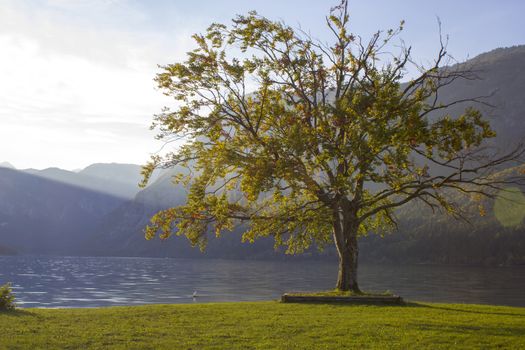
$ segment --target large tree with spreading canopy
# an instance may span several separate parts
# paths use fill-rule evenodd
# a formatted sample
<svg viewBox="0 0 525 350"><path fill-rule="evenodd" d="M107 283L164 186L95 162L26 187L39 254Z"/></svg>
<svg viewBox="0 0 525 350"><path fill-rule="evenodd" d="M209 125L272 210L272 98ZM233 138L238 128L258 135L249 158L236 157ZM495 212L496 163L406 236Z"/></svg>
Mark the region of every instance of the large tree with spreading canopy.
<svg viewBox="0 0 525 350"><path fill-rule="evenodd" d="M454 216L462 215L447 195L453 192L488 196L507 181L492 177L494 170L522 155L522 148L498 156L484 146L484 141L496 135L477 109L468 106L458 115L449 115L449 107L467 102L483 102L478 96L468 100L440 101L440 89L459 79L474 79L474 73L463 65L450 66L445 43L441 42L435 61L426 69L412 60L410 47L392 45L403 28L403 22L395 29L379 31L366 41L350 32L347 0L332 9L325 21L334 38L331 45L317 40L307 33L261 16L254 12L236 17L231 25L212 24L204 34L194 36L196 47L183 62L163 66L156 78L159 88L177 101L174 108L166 108L155 117L154 125L159 131L159 138L166 140L181 139L183 144L168 154L154 156L144 168L145 182L155 167L187 166L191 171L177 178L190 188L186 204L158 212L146 229L146 236L167 238L174 233L186 236L193 245L205 246L208 234L214 230L217 236L239 225L245 229L242 239L250 242L260 237L273 236L277 245L285 245L288 253L298 253L314 244L320 247L334 243L339 257L338 290L358 291L358 236L372 232L381 232L396 224L395 209L415 199L434 208L442 208Z"/></svg>

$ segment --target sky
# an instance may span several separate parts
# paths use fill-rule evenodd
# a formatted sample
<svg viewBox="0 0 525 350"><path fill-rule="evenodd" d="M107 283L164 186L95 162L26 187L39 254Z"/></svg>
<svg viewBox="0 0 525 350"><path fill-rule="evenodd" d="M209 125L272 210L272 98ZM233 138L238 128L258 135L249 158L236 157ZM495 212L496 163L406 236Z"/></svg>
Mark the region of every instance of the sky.
<svg viewBox="0 0 525 350"><path fill-rule="evenodd" d="M153 79L158 70L157 65L181 61L193 46L191 34L204 31L212 22L228 23L235 15L254 10L265 16L304 29L320 40L327 41L331 38L323 18L337 1L261 0L244 1L114 0L0 0L0 162L8 161L19 169L57 167L70 170L83 168L92 163L109 162L143 164L163 146L149 129L154 114L172 102L156 89ZM351 31L367 39L375 30L396 27L401 20L407 21L401 38L413 48L414 59L423 64L431 62L439 47L438 16L442 23L442 32L450 37L448 50L459 62L495 48L525 44L525 27L522 22L525 11L525 1L517 0L483 1L479 0L431 1L349 0Z"/></svg>

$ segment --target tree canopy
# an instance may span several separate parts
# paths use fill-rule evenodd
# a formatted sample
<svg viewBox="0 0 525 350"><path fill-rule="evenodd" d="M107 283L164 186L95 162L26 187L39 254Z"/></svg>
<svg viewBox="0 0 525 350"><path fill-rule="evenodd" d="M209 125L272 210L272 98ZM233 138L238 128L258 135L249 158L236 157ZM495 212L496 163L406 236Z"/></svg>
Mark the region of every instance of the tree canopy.
<svg viewBox="0 0 525 350"><path fill-rule="evenodd" d="M491 177L493 170L523 155L522 147L498 155L483 143L496 135L477 109L467 105L462 114L450 116L449 107L466 102L484 103L481 95L467 100L441 101L439 90L459 79L475 79L475 73L461 63L450 67L451 59L442 40L434 63L426 68L416 64L411 55L411 48L400 44L397 54L391 51L404 25L375 33L368 41L350 32L347 1L332 9L326 20L335 40L330 44L320 42L307 33L278 21L272 21L253 12L237 16L230 25L212 24L205 33L193 35L196 47L183 62L165 65L156 78L159 88L178 102L175 108L166 108L155 117L154 126L163 140L184 139L182 146L162 156L156 155L144 169L145 181L156 167L187 166L191 172L176 179L190 186L186 205L161 211L154 216L146 230L146 236L166 238L175 233L186 236L193 245L205 246L208 232L213 229L217 236L241 223L247 226L242 240L252 241L261 236L273 236L277 245L285 245L288 253L299 253L314 243L318 246L335 243L341 261L337 288L357 290L357 236L374 231L379 232L395 225L395 208L417 199L434 208L442 208L453 215L460 216L458 209L447 197L447 191L457 191L470 195L491 195L491 189L500 188L508 181Z"/></svg>

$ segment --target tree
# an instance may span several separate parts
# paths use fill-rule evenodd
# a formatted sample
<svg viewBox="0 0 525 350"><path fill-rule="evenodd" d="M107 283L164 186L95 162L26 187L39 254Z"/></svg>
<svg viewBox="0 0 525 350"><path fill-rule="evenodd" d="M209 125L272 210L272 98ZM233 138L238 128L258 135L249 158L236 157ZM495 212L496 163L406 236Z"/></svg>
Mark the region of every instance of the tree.
<svg viewBox="0 0 525 350"><path fill-rule="evenodd" d="M491 196L493 189L500 188L509 181L492 177L494 170L522 155L522 147L500 156L483 142L496 135L477 109L469 107L455 118L447 113L449 107L466 102L484 103L481 97L443 102L439 98L439 90L459 79L474 79L476 74L463 65L448 66L450 59L442 40L435 63L429 69L415 64L409 47L403 45L396 56L386 50L403 29L403 21L397 29L378 32L367 42L349 31L348 1L343 1L331 10L326 22L335 39L332 45L324 44L302 31L260 16L255 12L237 16L231 26L212 24L204 35L193 35L198 48L187 54L186 62L164 65L156 78L159 88L178 102L177 108L166 108L155 117L154 126L160 131L159 138L170 142L174 138L186 140L180 148L163 156L156 155L144 168L145 182L155 167L170 167L181 165L191 168L191 175L177 177L190 188L186 204L158 212L146 229L146 237L167 238L175 232L186 236L192 244L204 248L209 230L214 229L217 236L239 224L247 228L242 239L251 242L262 236L273 236L277 245L285 245L288 253L298 253L314 244L321 247L334 242L339 258L337 289L358 291L358 237L369 232L381 232L395 225L395 209L413 200L418 200L433 208L442 208L458 218L462 214L446 194L452 191L473 195ZM418 75L402 84L409 71L409 66L417 68Z"/></svg>
<svg viewBox="0 0 525 350"><path fill-rule="evenodd" d="M12 291L11 284L7 283L8 284L0 285L0 312L3 311L8 311L13 310L16 308L15 297Z"/></svg>

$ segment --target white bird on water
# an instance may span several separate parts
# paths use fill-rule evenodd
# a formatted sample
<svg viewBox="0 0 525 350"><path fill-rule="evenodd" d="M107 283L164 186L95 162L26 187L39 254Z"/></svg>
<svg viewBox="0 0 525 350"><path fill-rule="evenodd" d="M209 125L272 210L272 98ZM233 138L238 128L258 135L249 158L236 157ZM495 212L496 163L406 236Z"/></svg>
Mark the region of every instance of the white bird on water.
<svg viewBox="0 0 525 350"><path fill-rule="evenodd" d="M193 298L195 298L199 295L197 295L197 291L194 291L193 294Z"/></svg>

